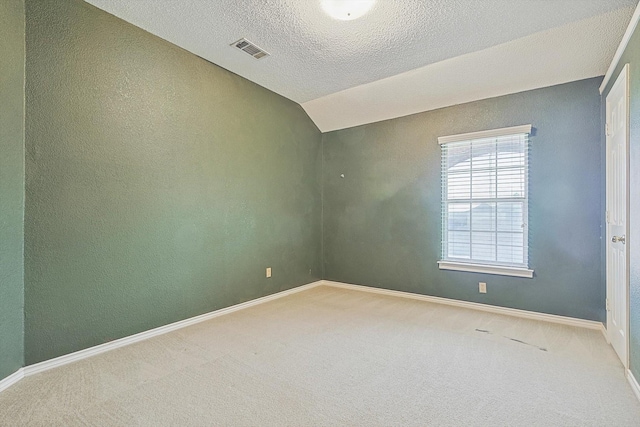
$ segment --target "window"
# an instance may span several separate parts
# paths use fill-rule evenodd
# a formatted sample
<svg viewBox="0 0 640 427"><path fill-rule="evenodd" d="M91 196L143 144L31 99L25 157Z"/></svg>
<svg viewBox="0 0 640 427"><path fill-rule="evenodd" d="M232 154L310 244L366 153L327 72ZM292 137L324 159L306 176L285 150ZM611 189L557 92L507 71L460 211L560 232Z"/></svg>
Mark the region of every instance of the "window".
<svg viewBox="0 0 640 427"><path fill-rule="evenodd" d="M438 262L440 269L488 273L532 278L534 273L528 267L528 139L532 125L514 127L438 138L442 151L442 260Z"/></svg>

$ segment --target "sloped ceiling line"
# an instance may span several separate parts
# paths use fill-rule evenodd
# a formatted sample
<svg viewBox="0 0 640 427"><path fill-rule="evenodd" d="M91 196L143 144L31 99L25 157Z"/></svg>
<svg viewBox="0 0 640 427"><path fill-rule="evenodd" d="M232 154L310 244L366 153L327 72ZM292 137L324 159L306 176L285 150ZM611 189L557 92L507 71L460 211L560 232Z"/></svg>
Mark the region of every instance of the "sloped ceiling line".
<svg viewBox="0 0 640 427"><path fill-rule="evenodd" d="M320 0L215 0L86 0L92 4L185 49L302 105L321 130L328 131L468 101L605 74L638 0L481 0L377 0L373 8L362 18L351 21L335 21L322 11ZM242 37L252 40L272 55L257 61L228 45Z"/></svg>

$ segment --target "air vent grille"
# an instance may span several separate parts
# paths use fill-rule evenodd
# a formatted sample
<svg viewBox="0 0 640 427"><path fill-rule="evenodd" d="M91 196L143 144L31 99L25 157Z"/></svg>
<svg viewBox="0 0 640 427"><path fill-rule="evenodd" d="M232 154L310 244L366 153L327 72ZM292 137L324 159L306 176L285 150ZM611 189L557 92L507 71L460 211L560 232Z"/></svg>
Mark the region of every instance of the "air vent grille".
<svg viewBox="0 0 640 427"><path fill-rule="evenodd" d="M231 46L235 47L245 52L250 55L256 59L260 59L269 55L268 53L251 42L243 38L231 44Z"/></svg>

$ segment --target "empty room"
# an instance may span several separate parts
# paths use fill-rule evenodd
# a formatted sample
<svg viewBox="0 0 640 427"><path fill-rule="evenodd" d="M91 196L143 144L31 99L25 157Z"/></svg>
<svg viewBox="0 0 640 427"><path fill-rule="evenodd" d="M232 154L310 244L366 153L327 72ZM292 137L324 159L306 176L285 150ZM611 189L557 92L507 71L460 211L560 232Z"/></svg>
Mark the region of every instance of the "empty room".
<svg viewBox="0 0 640 427"><path fill-rule="evenodd" d="M640 426L640 4L631 0L0 0L0 426Z"/></svg>

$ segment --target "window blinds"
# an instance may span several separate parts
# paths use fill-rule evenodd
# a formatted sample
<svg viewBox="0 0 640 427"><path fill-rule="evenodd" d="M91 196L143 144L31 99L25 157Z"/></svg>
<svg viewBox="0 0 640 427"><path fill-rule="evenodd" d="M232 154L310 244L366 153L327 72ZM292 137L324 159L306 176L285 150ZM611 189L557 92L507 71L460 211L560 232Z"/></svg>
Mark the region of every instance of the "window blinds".
<svg viewBox="0 0 640 427"><path fill-rule="evenodd" d="M530 125L513 128L440 138L442 154L442 260L514 267L528 267L528 139Z"/></svg>

